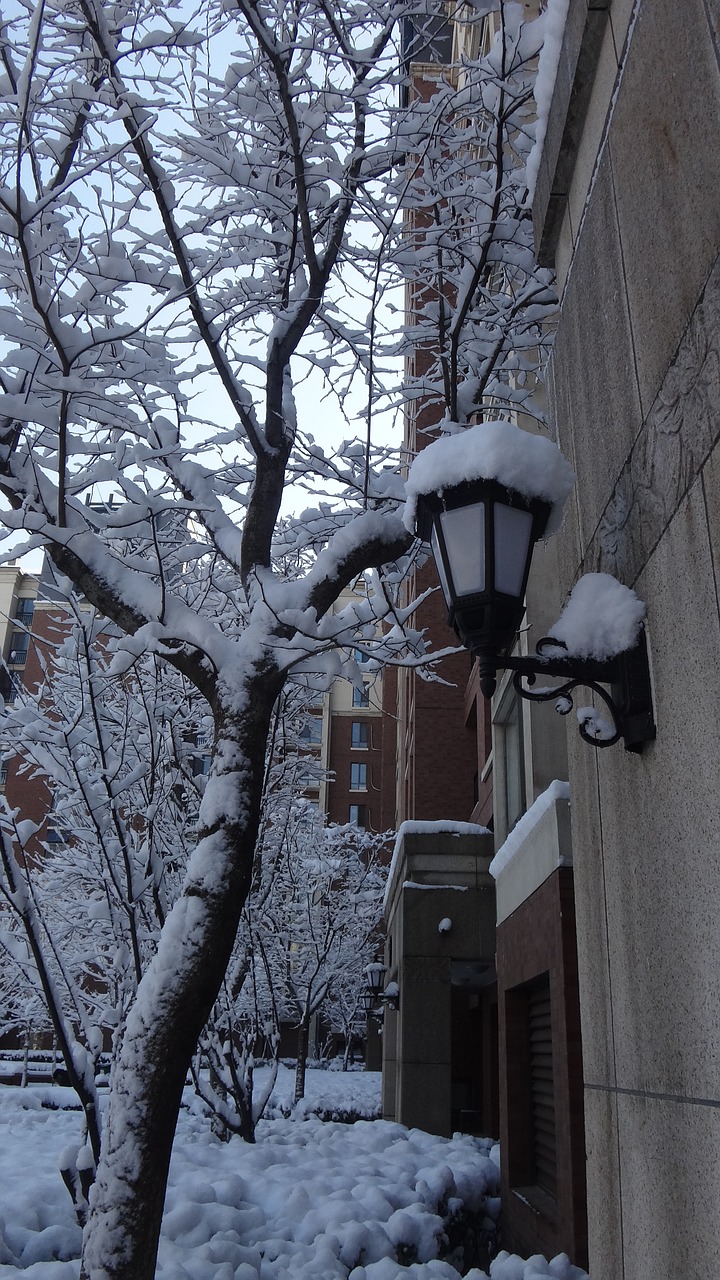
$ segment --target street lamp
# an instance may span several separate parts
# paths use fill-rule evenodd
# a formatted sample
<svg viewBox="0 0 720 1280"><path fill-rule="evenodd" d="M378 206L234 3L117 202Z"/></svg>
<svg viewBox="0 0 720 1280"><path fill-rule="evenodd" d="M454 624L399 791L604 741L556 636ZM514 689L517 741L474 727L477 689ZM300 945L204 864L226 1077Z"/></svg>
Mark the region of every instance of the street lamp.
<svg viewBox="0 0 720 1280"><path fill-rule="evenodd" d="M449 621L461 642L479 658L481 690L489 698L495 691L495 673L500 657L507 654L514 643L524 612L524 599L534 545L546 530L552 504L536 498L530 498L493 480L482 479L460 484L438 493L419 495L417 505L417 534L423 541L430 542L449 613Z"/></svg>
<svg viewBox="0 0 720 1280"><path fill-rule="evenodd" d="M385 975L387 972L387 968L382 962L374 962L367 965L364 971L367 980L368 992L372 997L373 1001L377 1001L381 996L383 992L385 983Z"/></svg>
<svg viewBox="0 0 720 1280"><path fill-rule="evenodd" d="M523 697L535 701L555 700L557 709L565 715L572 707L571 693L576 686L590 687L602 700L612 716L612 729L601 734L596 719L588 713L580 722L580 735L594 746L610 746L623 736L627 750L637 752L655 736L649 670L644 632L640 627L637 644L603 660L562 655L567 646L558 638L546 637L537 644L535 656L525 657L510 654L523 616L525 594L534 545L544 535L554 506L551 502L521 491L495 477L481 475L427 492L416 492L416 529L418 537L431 544L448 610L448 621L460 640L478 659L482 693L490 699L495 691L497 669L513 669L515 690ZM532 690L537 675L563 678L564 685ZM507 423L501 426L533 440Z"/></svg>
<svg viewBox="0 0 720 1280"><path fill-rule="evenodd" d="M365 1001L369 999L372 1004L381 1000L389 1007L395 1010L399 1009L399 987L395 980L385 985L385 978L388 971L386 966L379 962L374 962L365 967L365 973L367 980L367 991L363 998L364 1008L369 1008Z"/></svg>

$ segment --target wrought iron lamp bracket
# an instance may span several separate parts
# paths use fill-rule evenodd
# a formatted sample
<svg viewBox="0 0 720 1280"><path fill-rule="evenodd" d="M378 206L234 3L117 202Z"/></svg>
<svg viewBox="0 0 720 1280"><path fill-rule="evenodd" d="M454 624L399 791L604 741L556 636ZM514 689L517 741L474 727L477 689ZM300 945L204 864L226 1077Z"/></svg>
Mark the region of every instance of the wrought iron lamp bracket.
<svg viewBox="0 0 720 1280"><path fill-rule="evenodd" d="M526 700L537 702L554 701L559 714L567 715L573 708L573 693L577 687L588 688L601 699L611 718L612 733L605 736L588 730L592 717L579 721L579 733L584 741L598 748L610 747L623 738L626 750L637 753L641 752L645 743L655 738L656 730L653 715L650 677L645 636L643 631L637 646L606 661L588 660L559 656L557 650L567 648L562 642L547 636L538 642L535 654L527 657L514 655L494 656L480 655L481 686L488 697L494 690L496 668L514 671L513 685L518 694ZM532 689L539 675L564 680L556 686ZM602 686L610 684L610 691Z"/></svg>

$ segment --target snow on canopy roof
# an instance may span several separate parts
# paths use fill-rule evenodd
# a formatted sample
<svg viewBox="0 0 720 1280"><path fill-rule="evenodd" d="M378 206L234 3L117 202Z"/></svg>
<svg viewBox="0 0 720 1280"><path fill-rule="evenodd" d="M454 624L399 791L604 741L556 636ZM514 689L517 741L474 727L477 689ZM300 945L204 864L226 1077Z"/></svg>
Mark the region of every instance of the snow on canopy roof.
<svg viewBox="0 0 720 1280"><path fill-rule="evenodd" d="M495 480L529 498L539 498L551 503L552 509L545 536L555 533L561 524L563 506L574 484L574 471L557 446L546 437L530 433L506 421L493 421L466 428L458 428L425 447L412 462L406 485L407 499L404 520L408 530L414 531L417 499L419 495L438 492L464 482L480 479Z"/></svg>

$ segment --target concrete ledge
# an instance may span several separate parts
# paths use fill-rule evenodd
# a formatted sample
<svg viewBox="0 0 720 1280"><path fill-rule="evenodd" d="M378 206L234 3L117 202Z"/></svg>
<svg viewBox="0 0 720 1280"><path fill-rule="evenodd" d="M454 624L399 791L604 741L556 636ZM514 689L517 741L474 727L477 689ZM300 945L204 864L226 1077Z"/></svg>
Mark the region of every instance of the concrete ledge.
<svg viewBox="0 0 720 1280"><path fill-rule="evenodd" d="M488 871L494 852L492 834L484 829L467 824L453 824L440 822L418 824L423 830L413 830L413 824L403 824L398 836L385 895L385 920L389 924L398 906L403 887L407 883L438 887L486 888L494 892L494 882Z"/></svg>
<svg viewBox="0 0 720 1280"><path fill-rule="evenodd" d="M536 823L532 825L511 858L498 874L496 880L497 921L498 925L510 916L561 865L570 865L572 861L572 847L569 802L565 799L556 799L543 810Z"/></svg>
<svg viewBox="0 0 720 1280"><path fill-rule="evenodd" d="M566 207L577 150L584 126L608 16L610 0L572 0L565 30L532 209L536 252L539 265L553 267L555 263L555 252Z"/></svg>

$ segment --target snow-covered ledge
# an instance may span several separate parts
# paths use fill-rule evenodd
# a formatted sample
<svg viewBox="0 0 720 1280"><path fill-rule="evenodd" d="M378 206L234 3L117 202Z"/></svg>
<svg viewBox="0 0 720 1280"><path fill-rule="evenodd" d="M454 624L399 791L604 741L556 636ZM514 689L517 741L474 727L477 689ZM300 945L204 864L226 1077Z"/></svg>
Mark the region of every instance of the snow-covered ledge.
<svg viewBox="0 0 720 1280"><path fill-rule="evenodd" d="M478 856L485 859L486 870L492 856L492 835L486 828L476 824L445 819L434 821L405 821L398 829L384 896L384 906L386 921L392 913L391 905L405 886L429 888L461 888L476 882Z"/></svg>
<svg viewBox="0 0 720 1280"><path fill-rule="evenodd" d="M569 800L569 783L554 780L518 822L491 862L489 870L496 882L497 924L503 923L559 866L572 866L572 854Z"/></svg>
<svg viewBox="0 0 720 1280"><path fill-rule="evenodd" d="M609 14L610 0L597 0L591 5L585 0L574 0L571 6L566 0L549 0L546 20L549 36L538 71L540 90L538 145L536 152L530 156L529 186L533 189L531 199L536 255L540 265L553 267L578 148L589 106Z"/></svg>

